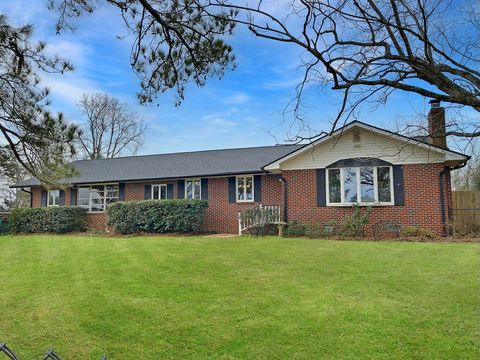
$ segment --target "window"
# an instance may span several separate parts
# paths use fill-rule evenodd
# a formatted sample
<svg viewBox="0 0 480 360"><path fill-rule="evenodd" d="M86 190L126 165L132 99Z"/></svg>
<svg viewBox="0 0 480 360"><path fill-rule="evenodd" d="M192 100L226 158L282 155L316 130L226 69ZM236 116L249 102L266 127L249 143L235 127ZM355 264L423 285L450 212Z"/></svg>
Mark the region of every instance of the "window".
<svg viewBox="0 0 480 360"><path fill-rule="evenodd" d="M78 188L77 195L77 206L84 208L91 212L101 212L105 211L108 206L118 201L119 197L119 188L118 184L108 184L106 185L99 185L83 186Z"/></svg>
<svg viewBox="0 0 480 360"><path fill-rule="evenodd" d="M365 167L349 167L333 169L327 169L327 204L332 205L348 205L356 203L363 204L393 205L393 180L392 167L388 166L367 166Z"/></svg>
<svg viewBox="0 0 480 360"><path fill-rule="evenodd" d="M187 179L189 180L185 180L185 198L190 199L201 199L201 180L199 179Z"/></svg>
<svg viewBox="0 0 480 360"><path fill-rule="evenodd" d="M151 198L155 200L164 200L168 198L167 193L167 185L165 184L162 184L158 185L152 185L152 194Z"/></svg>
<svg viewBox="0 0 480 360"><path fill-rule="evenodd" d="M52 191L48 191L48 206L59 206L60 192L59 190L50 190Z"/></svg>
<svg viewBox="0 0 480 360"><path fill-rule="evenodd" d="M253 176L241 176L236 178L236 198L238 202L253 202L254 200L254 195Z"/></svg>

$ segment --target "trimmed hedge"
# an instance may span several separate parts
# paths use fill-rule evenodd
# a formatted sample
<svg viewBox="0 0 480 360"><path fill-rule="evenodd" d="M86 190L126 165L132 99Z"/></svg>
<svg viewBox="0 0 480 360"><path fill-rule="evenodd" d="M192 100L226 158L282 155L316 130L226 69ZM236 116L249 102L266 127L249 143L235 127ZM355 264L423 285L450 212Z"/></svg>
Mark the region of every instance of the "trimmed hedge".
<svg viewBox="0 0 480 360"><path fill-rule="evenodd" d="M176 199L174 200L154 200L123 202L119 202L109 207L107 211L108 215L108 225L112 227L116 232L123 234L129 234L142 232L155 233L178 233L198 231L204 220L204 216L207 205L206 200L188 199Z"/></svg>
<svg viewBox="0 0 480 360"><path fill-rule="evenodd" d="M14 233L63 233L80 231L84 231L86 227L86 210L81 208L69 207L60 206L62 207L28 208L20 208L12 210L9 220L10 230Z"/></svg>

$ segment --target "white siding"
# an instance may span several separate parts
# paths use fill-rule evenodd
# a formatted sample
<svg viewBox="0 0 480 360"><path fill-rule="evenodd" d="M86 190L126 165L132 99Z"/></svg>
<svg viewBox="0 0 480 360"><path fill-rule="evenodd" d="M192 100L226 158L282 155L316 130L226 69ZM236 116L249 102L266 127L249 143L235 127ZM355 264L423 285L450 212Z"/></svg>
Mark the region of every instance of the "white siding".
<svg viewBox="0 0 480 360"><path fill-rule="evenodd" d="M286 160L280 164L280 168L286 170L295 170L302 169L323 168L338 160L352 158L366 157L377 158L387 161L393 164L412 164L439 163L445 161L445 154L433 150L425 149L420 146L394 139L391 137L363 129L357 128L350 129L342 134L327 141L292 158Z"/></svg>

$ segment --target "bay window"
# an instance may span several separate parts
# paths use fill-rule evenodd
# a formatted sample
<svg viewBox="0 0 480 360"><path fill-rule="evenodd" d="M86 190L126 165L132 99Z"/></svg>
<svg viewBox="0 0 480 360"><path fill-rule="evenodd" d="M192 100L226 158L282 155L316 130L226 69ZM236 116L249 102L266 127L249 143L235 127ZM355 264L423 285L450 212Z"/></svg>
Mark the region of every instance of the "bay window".
<svg viewBox="0 0 480 360"><path fill-rule="evenodd" d="M167 199L167 185L165 184L161 184L159 185L152 185L152 194L151 198L155 200L163 200Z"/></svg>
<svg viewBox="0 0 480 360"><path fill-rule="evenodd" d="M370 204L387 205L393 205L393 175L391 166L366 166L362 167L348 167L327 169L326 185L327 187L327 205L342 205L361 204L366 205Z"/></svg>
<svg viewBox="0 0 480 360"><path fill-rule="evenodd" d="M237 202L253 202L254 200L254 186L253 176L240 176L236 178L236 196Z"/></svg>
<svg viewBox="0 0 480 360"><path fill-rule="evenodd" d="M60 198L60 191L58 190L51 190L49 191L48 192L48 206L59 206Z"/></svg>
<svg viewBox="0 0 480 360"><path fill-rule="evenodd" d="M108 184L104 185L96 185L82 186L78 188L77 193L77 206L80 207L85 208L90 212L101 212L105 211L108 206L118 201L119 197L119 188L118 184Z"/></svg>
<svg viewBox="0 0 480 360"><path fill-rule="evenodd" d="M201 180L199 179L188 179L186 180L185 181L185 198L188 199L201 199Z"/></svg>

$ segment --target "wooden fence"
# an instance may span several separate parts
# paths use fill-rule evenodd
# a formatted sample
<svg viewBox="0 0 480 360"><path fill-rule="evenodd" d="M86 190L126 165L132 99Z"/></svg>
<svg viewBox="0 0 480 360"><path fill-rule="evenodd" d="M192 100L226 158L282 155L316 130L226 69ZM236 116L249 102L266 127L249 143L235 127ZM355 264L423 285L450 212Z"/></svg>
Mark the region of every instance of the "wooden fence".
<svg viewBox="0 0 480 360"><path fill-rule="evenodd" d="M480 191L454 191L453 194L453 227L455 232L462 234L475 233L480 234Z"/></svg>

